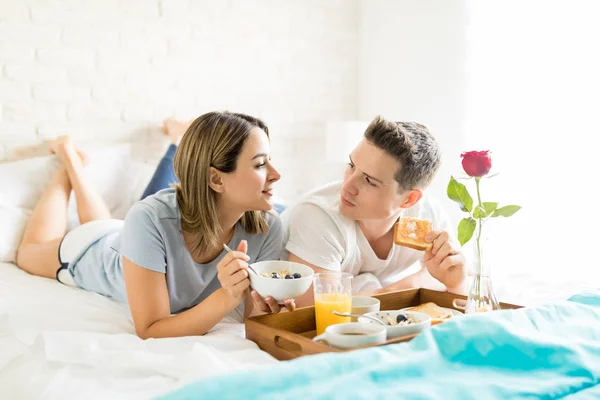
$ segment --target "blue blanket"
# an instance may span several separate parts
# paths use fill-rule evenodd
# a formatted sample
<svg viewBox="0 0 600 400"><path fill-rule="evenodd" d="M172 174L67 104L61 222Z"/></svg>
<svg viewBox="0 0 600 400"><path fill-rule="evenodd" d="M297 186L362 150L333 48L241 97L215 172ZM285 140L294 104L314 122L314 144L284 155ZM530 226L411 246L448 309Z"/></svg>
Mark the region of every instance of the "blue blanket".
<svg viewBox="0 0 600 400"><path fill-rule="evenodd" d="M528 398L551 399L600 399L600 290L580 294L566 301L518 310L478 314L457 318L426 331L410 342L344 353L331 353L303 358L275 365L197 381L163 397L163 399L228 399L251 398L276 399L387 399L391 398L414 399L502 399Z"/></svg>

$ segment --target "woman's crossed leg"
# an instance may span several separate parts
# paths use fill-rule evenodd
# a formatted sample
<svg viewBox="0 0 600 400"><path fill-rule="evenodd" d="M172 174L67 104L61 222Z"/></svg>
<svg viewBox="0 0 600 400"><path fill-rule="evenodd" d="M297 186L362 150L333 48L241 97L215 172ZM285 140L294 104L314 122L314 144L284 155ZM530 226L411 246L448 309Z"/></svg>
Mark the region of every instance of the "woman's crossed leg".
<svg viewBox="0 0 600 400"><path fill-rule="evenodd" d="M70 193L74 191L77 203L78 214L81 224L95 220L111 218L110 212L103 200L85 178L82 171L87 161L87 157L75 148L69 136L61 136L50 144L50 150L60 158L62 165L53 178L34 209L25 229L17 254L17 265L22 269L32 274L54 279L60 266L58 255L60 243L66 233L68 204Z"/></svg>
<svg viewBox="0 0 600 400"><path fill-rule="evenodd" d="M58 254L61 242L66 233L68 205L71 190L75 195L79 220L82 225L92 221L110 219L111 215L107 206L97 191L85 178L83 170L88 161L87 156L76 148L69 136L62 136L50 143L50 150L60 158L62 164L37 204L26 226L17 254L17 266L31 274L55 279L61 265ZM163 134L168 137L172 144L164 155L144 193L143 198L167 187L176 180L173 170L173 158L178 144L191 122L168 119L163 122Z"/></svg>

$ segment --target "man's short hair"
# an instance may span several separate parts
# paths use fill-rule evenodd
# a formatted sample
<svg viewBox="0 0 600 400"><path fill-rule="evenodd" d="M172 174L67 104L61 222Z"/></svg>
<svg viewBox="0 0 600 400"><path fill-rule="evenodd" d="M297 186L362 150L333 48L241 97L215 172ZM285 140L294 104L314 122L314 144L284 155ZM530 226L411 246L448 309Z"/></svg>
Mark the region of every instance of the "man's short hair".
<svg viewBox="0 0 600 400"><path fill-rule="evenodd" d="M387 120L378 115L370 124L363 135L368 142L381 149L396 159L401 164L395 176L401 191L416 189L424 189L431 183L441 164L441 153L437 141L425 126L414 122L396 122Z"/></svg>

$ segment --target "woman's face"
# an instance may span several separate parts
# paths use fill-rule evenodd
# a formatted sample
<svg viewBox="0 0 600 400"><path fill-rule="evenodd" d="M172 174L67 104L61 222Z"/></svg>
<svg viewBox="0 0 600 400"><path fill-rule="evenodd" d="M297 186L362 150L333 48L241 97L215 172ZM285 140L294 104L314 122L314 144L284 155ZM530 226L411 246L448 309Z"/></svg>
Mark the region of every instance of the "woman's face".
<svg viewBox="0 0 600 400"><path fill-rule="evenodd" d="M271 150L268 137L262 129L254 128L244 144L234 172L223 174L224 190L222 194L224 202L229 205L243 212L256 210L267 211L273 209L273 185L280 179L280 175L270 162L270 154Z"/></svg>

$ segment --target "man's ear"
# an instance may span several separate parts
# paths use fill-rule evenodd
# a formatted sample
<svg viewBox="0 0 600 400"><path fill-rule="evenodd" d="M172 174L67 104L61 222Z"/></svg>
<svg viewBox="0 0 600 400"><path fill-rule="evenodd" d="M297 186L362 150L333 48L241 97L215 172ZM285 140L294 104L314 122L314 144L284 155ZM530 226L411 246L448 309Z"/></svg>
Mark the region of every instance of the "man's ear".
<svg viewBox="0 0 600 400"><path fill-rule="evenodd" d="M210 167L209 174L209 178L208 182L210 187L216 192L219 193L223 193L225 189L224 187L224 183L222 177L222 172L213 167Z"/></svg>
<svg viewBox="0 0 600 400"><path fill-rule="evenodd" d="M412 189L409 193L409 194L405 201L400 206L400 208L409 208L413 206L423 197L423 193L421 190L417 189Z"/></svg>

